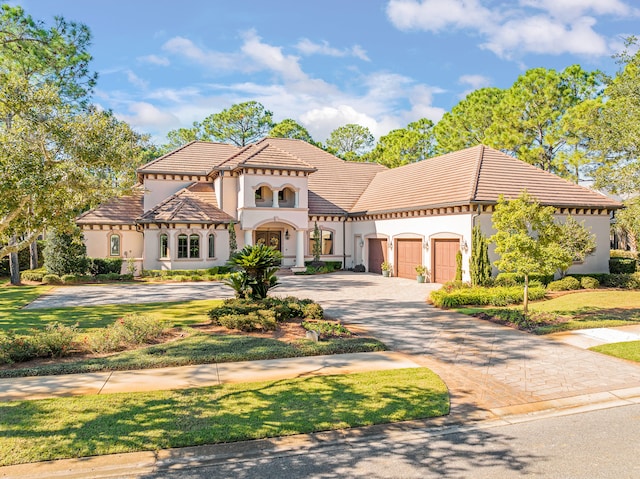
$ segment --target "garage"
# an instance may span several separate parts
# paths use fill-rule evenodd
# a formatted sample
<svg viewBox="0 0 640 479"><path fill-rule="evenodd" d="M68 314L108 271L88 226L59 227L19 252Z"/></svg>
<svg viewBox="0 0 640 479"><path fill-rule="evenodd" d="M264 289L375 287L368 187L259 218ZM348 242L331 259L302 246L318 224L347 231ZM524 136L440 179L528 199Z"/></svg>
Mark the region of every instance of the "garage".
<svg viewBox="0 0 640 479"><path fill-rule="evenodd" d="M433 242L433 248L432 275L431 282L444 283L455 279L456 269L456 255L460 248L460 244L458 239L435 239Z"/></svg>
<svg viewBox="0 0 640 479"><path fill-rule="evenodd" d="M423 264L422 253L422 239L398 239L395 246L396 256L395 262L396 266L396 276L409 279L415 279L417 274L415 270L415 266Z"/></svg>
<svg viewBox="0 0 640 479"><path fill-rule="evenodd" d="M369 272L380 274L382 273L381 264L387 260L387 239L370 238L368 241L368 260Z"/></svg>

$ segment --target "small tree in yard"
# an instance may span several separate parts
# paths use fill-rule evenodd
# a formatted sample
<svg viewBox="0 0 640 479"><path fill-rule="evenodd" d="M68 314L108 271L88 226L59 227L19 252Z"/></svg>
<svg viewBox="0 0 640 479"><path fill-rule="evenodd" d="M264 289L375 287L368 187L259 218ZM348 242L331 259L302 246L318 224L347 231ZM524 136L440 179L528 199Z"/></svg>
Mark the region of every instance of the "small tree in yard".
<svg viewBox="0 0 640 479"><path fill-rule="evenodd" d="M596 249L596 243L594 235L590 233L584 226L584 222L579 223L572 216L568 216L565 222L562 226L562 235L561 244L568 250L572 257L572 261L581 262ZM561 269L562 276L565 276L569 264L567 268Z"/></svg>
<svg viewBox="0 0 640 479"><path fill-rule="evenodd" d="M76 228L68 232L58 231L53 231L48 234L44 251L45 261L44 266L48 273L56 274L60 276L67 274L86 274L89 264L86 254L86 248L82 240L80 229Z"/></svg>
<svg viewBox="0 0 640 479"><path fill-rule="evenodd" d="M554 218L555 208L551 206L542 207L525 189L517 199L507 200L501 195L492 217L493 226L497 233L490 238L496 245L496 252L501 258L494 263L502 271L522 274L524 278L524 314L528 314L528 294L529 276L534 273L552 274L559 270L566 270L572 263L574 256L573 252L562 243L565 238L565 230L563 226L557 223Z"/></svg>
<svg viewBox="0 0 640 479"><path fill-rule="evenodd" d="M483 235L479 226L474 226L472 233L472 242L471 257L469 262L469 266L471 281L474 286L483 286L487 284L491 277L491 264L489 259L487 238Z"/></svg>
<svg viewBox="0 0 640 479"><path fill-rule="evenodd" d="M314 259L314 263L320 263L320 257L322 253L322 239L321 232L316 221L314 224L312 252Z"/></svg>
<svg viewBox="0 0 640 479"><path fill-rule="evenodd" d="M235 222L231 221L228 226L229 244L229 251L230 259L232 255L236 253L237 249L237 243L235 227Z"/></svg>
<svg viewBox="0 0 640 479"><path fill-rule="evenodd" d="M275 274L282 258L282 254L273 248L262 244L254 245L249 245L232 255L228 262L228 266L241 269L225 282L235 290L237 298L244 297L252 299L262 299L266 298L268 291L277 285L277 278Z"/></svg>

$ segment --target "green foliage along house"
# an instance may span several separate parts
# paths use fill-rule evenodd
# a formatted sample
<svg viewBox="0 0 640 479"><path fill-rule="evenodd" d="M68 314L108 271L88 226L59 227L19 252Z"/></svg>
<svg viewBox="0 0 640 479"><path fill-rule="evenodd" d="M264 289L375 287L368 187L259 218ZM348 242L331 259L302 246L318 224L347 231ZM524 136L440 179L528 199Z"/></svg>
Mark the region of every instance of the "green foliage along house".
<svg viewBox="0 0 640 479"><path fill-rule="evenodd" d="M609 214L622 205L594 191L578 186L494 149L481 145L391 169L378 164L348 162L301 140L283 138L267 138L241 148L230 144L193 141L137 169L140 188L134 195L115 199L78 217L77 223L82 227L89 257L132 257L145 269L201 269L225 264L230 255L228 225L233 222L239 249L252 244L267 244L282 253L282 267L303 270L314 255L314 224L319 225L321 261L340 262L347 269L363 264L367 271L380 274L383 261L393 265L392 276L415 280L415 265L427 266L431 282L444 282L455 278L457 252L462 252L463 281L469 281L469 262L473 246L472 229L475 224L487 238L493 234L491 216L500 194L515 199L525 187L541 204L554 206L559 220L571 215L596 235L596 252L570 267L569 273L607 272L609 256ZM490 262L497 260L490 245Z"/></svg>

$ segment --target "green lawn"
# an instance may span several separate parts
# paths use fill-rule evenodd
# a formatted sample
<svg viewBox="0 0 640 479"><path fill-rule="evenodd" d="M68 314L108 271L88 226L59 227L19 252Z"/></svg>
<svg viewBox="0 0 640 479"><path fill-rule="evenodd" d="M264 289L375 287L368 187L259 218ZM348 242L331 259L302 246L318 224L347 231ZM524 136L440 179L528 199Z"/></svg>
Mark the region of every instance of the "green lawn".
<svg viewBox="0 0 640 479"><path fill-rule="evenodd" d="M220 362L242 361L359 352L382 351L387 347L376 339L355 337L330 339L317 342L302 340L291 342L241 335L207 334L190 329L189 324L209 322L207 312L223 300L201 300L166 303L116 305L25 310L21 308L48 290L48 287L0 287L0 330L11 330L17 334L28 334L31 327L43 328L47 323L57 321L67 325L78 324L80 340L82 334L107 326L127 313L148 314L173 326L185 328L185 338L102 357L75 360L71 359L52 361L48 364L30 365L22 368L20 363L0 367L0 377L19 377L167 367Z"/></svg>
<svg viewBox="0 0 640 479"><path fill-rule="evenodd" d="M11 330L17 334L27 334L31 328L40 328L51 322L59 322L69 326L77 324L79 328L89 330L107 326L127 313L135 313L152 315L160 320L164 320L175 326L185 326L208 321L207 311L220 304L221 300L207 299L182 302L106 305L87 307L74 307L50 309L20 309L42 294L48 291L51 287L29 286L19 287L0 287L0 330L7 331Z"/></svg>
<svg viewBox="0 0 640 479"><path fill-rule="evenodd" d="M628 342L623 342L610 344L606 344L589 348L591 350L612 356L633 361L640 362L640 341L632 341Z"/></svg>
<svg viewBox="0 0 640 479"><path fill-rule="evenodd" d="M599 290L577 292L563 295L550 300L538 301L530 304L531 320L531 332L538 334L547 334L560 331L591 328L621 326L640 323L640 291ZM478 308L462 308L457 311L467 314L474 314L483 313L501 315L500 311L509 310L522 310L521 305L501 308L492 307Z"/></svg>
<svg viewBox="0 0 640 479"><path fill-rule="evenodd" d="M254 383L236 384L185 390L119 394L0 403L0 465L188 446L271 437L384 423L445 415L449 410L448 392L444 383L427 368L418 368Z"/></svg>

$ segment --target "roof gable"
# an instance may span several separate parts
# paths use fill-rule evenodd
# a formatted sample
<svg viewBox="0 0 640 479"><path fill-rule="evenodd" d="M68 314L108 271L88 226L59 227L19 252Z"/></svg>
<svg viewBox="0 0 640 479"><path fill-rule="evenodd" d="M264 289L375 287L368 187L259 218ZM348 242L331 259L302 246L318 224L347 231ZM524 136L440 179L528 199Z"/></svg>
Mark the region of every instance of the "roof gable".
<svg viewBox="0 0 640 479"><path fill-rule="evenodd" d="M218 165L215 169L235 169L244 167L265 168L280 169L302 171L315 171L314 167L296 157L295 155L281 149L267 142L249 145L243 148L228 159Z"/></svg>
<svg viewBox="0 0 640 479"><path fill-rule="evenodd" d="M233 218L218 208L214 188L210 183L194 183L179 191L152 209L143 214L138 220L139 223L201 223L205 224L216 223L229 223Z"/></svg>

